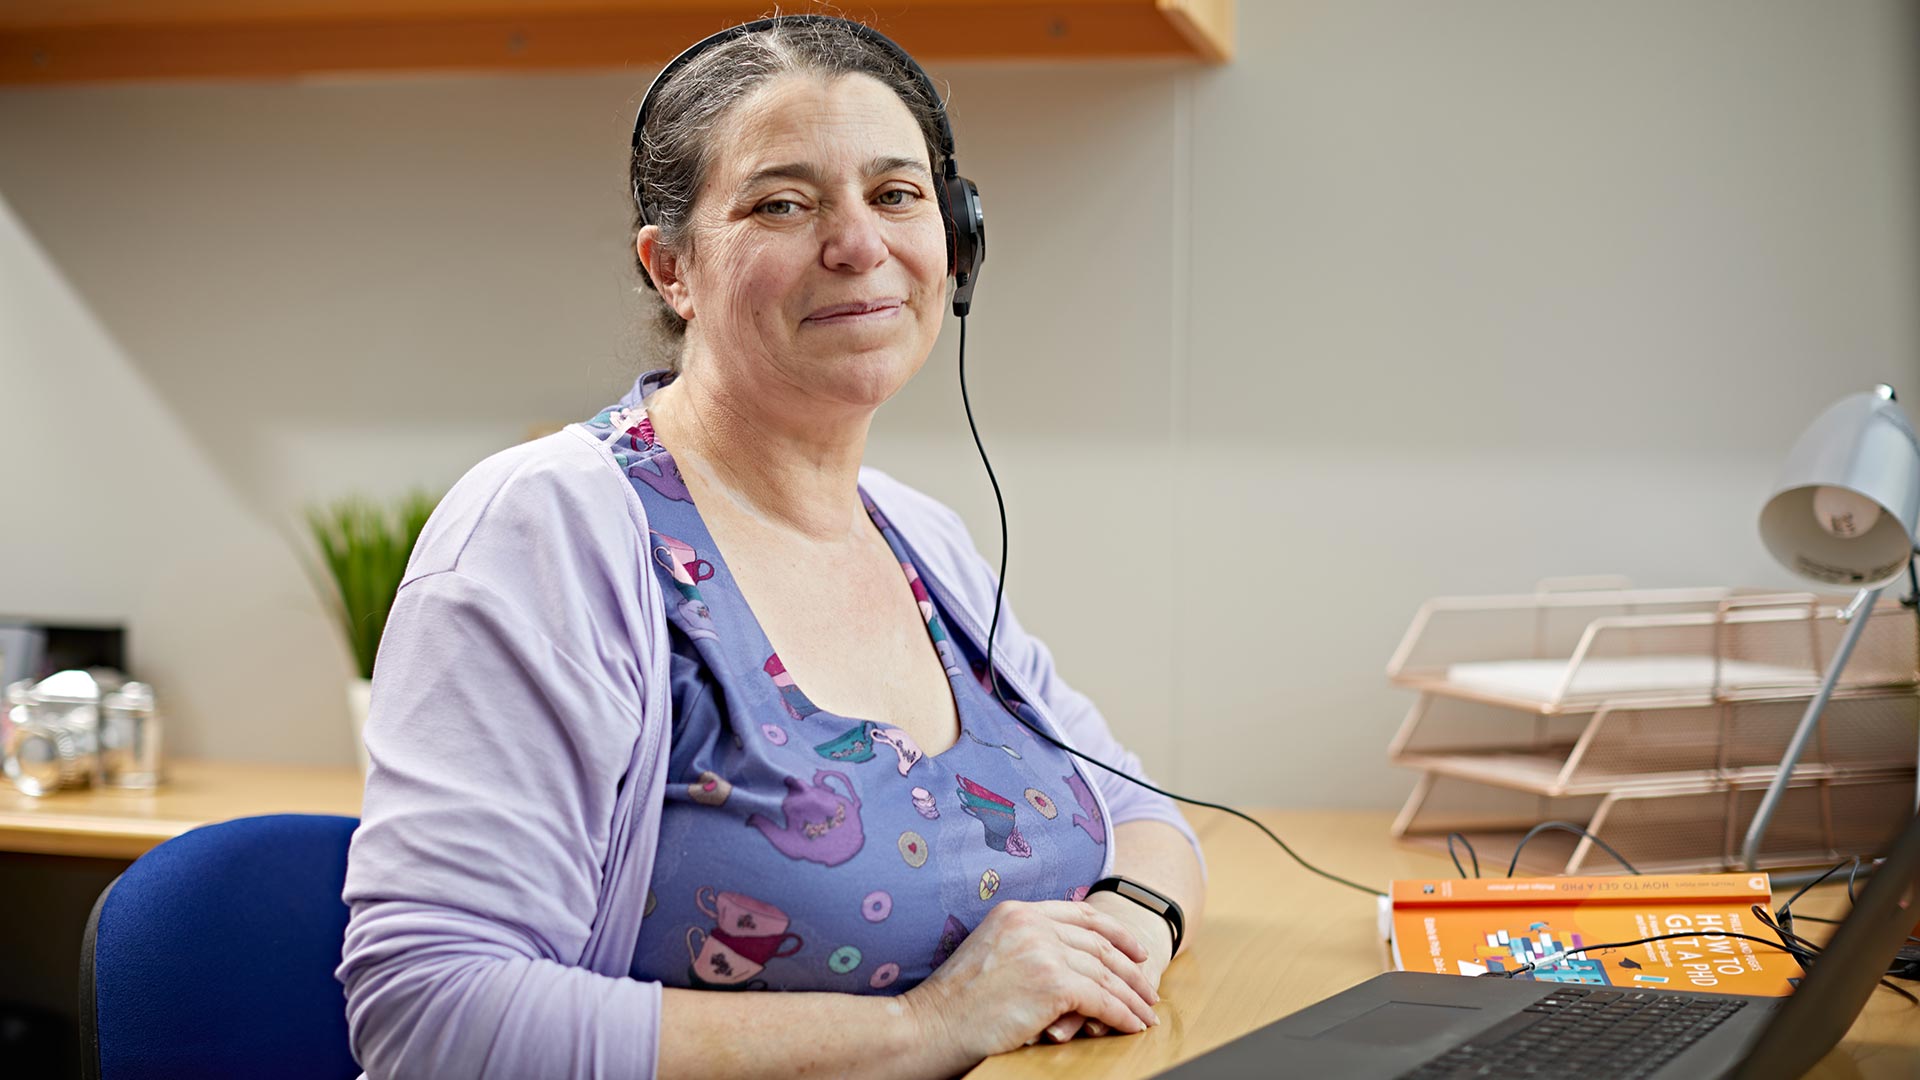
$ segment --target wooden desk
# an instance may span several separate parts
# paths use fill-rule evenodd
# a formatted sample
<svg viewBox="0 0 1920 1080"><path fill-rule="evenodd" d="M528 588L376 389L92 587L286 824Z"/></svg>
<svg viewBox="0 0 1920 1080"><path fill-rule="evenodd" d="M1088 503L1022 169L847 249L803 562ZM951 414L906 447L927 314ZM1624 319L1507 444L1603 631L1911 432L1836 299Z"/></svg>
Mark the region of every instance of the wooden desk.
<svg viewBox="0 0 1920 1080"><path fill-rule="evenodd" d="M975 1080L1144 1077L1153 1075L1383 971L1374 899L1308 874L1250 825L1214 811L1185 808L1203 840L1210 874L1208 908L1192 948L1170 967L1161 986L1160 1025L1140 1035L1084 1038L1059 1046L1042 1045L990 1059L968 1075ZM1256 815L1312 863L1364 884L1384 888L1391 879L1454 873L1445 857L1401 848L1389 839L1390 812L1264 811ZM1809 1075L1824 1080L1920 1078L1920 1009L1884 989L1876 991L1845 1040ZM1845 891L1823 888L1795 905L1795 913L1833 917L1845 909Z"/></svg>
<svg viewBox="0 0 1920 1080"><path fill-rule="evenodd" d="M1189 810L1209 857L1209 907L1191 950L1170 968L1162 985L1161 1025L1141 1035L1078 1040L1063 1046L1039 1046L988 1060L969 1075L978 1079L1151 1076L1384 970L1373 899L1304 872L1249 825L1213 811ZM176 761L169 764L169 782L155 792L75 791L35 800L0 784L0 852L131 859L171 837L205 823L254 814L300 812L359 815L362 783L357 769ZM1391 812L1267 811L1258 815L1302 854L1330 871L1382 889L1390 879L1450 873L1452 867L1442 856L1401 848L1388 839ZM1920 1078L1920 1010L1884 989L1876 992L1842 1044L1811 1075L1822 1080ZM1844 892L1837 887L1818 890L1795 907L1801 914L1835 916L1845 910Z"/></svg>
<svg viewBox="0 0 1920 1080"><path fill-rule="evenodd" d="M293 812L359 816L363 781L356 767L315 767L179 760L167 762L167 782L151 792L92 789L65 791L42 798L29 797L0 781L0 852L82 856L132 860L163 841L200 825L250 815Z"/></svg>

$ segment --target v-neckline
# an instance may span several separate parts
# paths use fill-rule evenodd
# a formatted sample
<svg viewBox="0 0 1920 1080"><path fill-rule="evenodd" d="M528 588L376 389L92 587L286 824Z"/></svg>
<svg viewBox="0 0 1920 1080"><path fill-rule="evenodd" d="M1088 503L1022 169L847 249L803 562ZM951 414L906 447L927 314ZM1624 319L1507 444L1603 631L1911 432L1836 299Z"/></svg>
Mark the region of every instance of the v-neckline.
<svg viewBox="0 0 1920 1080"><path fill-rule="evenodd" d="M864 512L887 546L915 597L916 606L927 605L920 624L943 667L955 729L954 741L937 752L920 751L927 760L940 759L969 739L988 747L1001 748L1001 744L984 742L966 731L957 679L970 676L958 662L959 652L954 637L945 630L944 621L903 538L894 533L865 489L856 487ZM742 589L690 489L686 501L704 534L710 554L708 561L716 568L725 568L734 600L744 613L766 657L764 669L792 710L804 705L801 721L823 718L863 728L869 725L904 732L910 739L914 738L904 727L882 719L848 716L820 707L785 667L764 626ZM660 442L649 418L644 413L644 400L637 408L642 414L631 430L645 445L640 451L643 457L660 457L677 472L679 467L672 450ZM949 651L943 654L940 646L944 638Z"/></svg>
<svg viewBox="0 0 1920 1080"><path fill-rule="evenodd" d="M739 586L738 579L732 573L730 565L721 550L718 541L708 528L707 534L712 543L715 560L720 566L726 567L733 590L734 597L750 620L771 662L778 659L778 652L767 635L764 624ZM867 723L904 730L897 725L884 720L849 716L821 708L788 672L794 694L812 710L809 716L827 716L850 723ZM930 621L920 620L920 626L935 654L939 659L938 638ZM917 564L900 563L899 568L910 589L918 576ZM862 490L861 499L869 520L885 539L885 528L873 519L873 505ZM947 684L957 726L959 726L959 700L952 682L953 676L948 672ZM707 528L704 514L700 520L703 528ZM907 570L912 565L912 576L908 576ZM940 755L928 753L927 757L932 758ZM938 620L939 614L935 610L933 618ZM783 671L785 661L780 661ZM955 746L960 741L956 735ZM695 504L696 514L699 507Z"/></svg>

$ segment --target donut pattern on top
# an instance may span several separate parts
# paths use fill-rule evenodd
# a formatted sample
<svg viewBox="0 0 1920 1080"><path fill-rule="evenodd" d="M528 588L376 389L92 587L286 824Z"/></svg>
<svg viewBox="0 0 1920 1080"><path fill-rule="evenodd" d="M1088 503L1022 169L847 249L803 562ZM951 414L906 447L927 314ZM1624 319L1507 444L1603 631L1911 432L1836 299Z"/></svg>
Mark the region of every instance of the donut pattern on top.
<svg viewBox="0 0 1920 1080"><path fill-rule="evenodd" d="M1005 707L987 682L978 643L950 634L941 603L901 538L862 491L867 512L894 554L954 693L962 734L951 748L929 755L906 730L880 721L835 715L814 705L774 652L711 539L668 449L660 445L642 408L643 397L671 377L659 371L643 377L627 399L586 422L610 447L647 511L653 568L667 601L673 717L661 835L631 975L694 989L803 990L896 994L911 989L945 961L996 902L1077 898L1100 875L1107 832L1074 759L1030 733L1007 709L1038 719L1004 684Z"/></svg>

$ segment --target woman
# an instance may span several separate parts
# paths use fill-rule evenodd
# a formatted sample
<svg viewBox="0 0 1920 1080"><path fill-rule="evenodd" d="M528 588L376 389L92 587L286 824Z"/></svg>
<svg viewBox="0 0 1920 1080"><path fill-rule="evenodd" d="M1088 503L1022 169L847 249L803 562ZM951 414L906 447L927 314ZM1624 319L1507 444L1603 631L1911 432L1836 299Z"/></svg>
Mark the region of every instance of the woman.
<svg viewBox="0 0 1920 1080"><path fill-rule="evenodd" d="M1192 922L1203 901L1197 842L1172 804L1076 760L1027 730L1029 723L1137 776L1139 761L1115 743L1096 709L1056 677L1047 650L1006 613L984 664L996 585L953 512L861 463L872 414L922 367L948 302L949 244L934 185L942 167L939 104L905 56L866 29L828 18L790 17L753 25L677 67L650 96L632 168L642 207L635 252L680 356L591 421L489 458L450 492L420 540L386 627L367 737L373 764L345 891L352 913L341 968L355 1053L372 1076L944 1076L1036 1039L1145 1030L1177 932L1161 913L1092 884L1118 874L1174 899Z"/></svg>

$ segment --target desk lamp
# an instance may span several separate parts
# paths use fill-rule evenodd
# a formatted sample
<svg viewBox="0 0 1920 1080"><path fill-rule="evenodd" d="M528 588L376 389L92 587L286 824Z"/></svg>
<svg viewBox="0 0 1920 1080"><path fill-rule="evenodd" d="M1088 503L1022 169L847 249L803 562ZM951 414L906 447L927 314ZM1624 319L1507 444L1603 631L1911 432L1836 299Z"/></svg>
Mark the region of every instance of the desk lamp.
<svg viewBox="0 0 1920 1080"><path fill-rule="evenodd" d="M1920 526L1920 439L1895 401L1894 389L1882 383L1873 390L1847 396L1826 410L1808 427L1790 452L1776 491L1761 512L1759 526L1764 544L1779 562L1797 574L1824 584L1858 587L1858 593L1840 614L1847 628L1818 689L1799 724L1745 835L1743 858L1746 869L1756 869L1762 839L1798 761L1870 617L1880 593L1899 576L1917 550L1916 528Z"/></svg>

